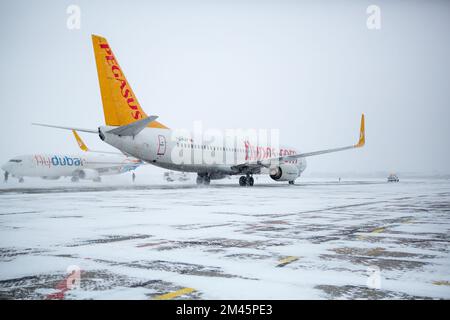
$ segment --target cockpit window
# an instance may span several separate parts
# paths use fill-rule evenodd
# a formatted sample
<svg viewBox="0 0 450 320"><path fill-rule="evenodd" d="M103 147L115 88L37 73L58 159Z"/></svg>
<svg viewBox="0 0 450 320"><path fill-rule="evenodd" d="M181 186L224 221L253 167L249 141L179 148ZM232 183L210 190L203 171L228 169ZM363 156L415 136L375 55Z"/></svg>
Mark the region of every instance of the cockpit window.
<svg viewBox="0 0 450 320"><path fill-rule="evenodd" d="M12 159L8 162L12 162L19 163L23 161L19 159L18 159Z"/></svg>

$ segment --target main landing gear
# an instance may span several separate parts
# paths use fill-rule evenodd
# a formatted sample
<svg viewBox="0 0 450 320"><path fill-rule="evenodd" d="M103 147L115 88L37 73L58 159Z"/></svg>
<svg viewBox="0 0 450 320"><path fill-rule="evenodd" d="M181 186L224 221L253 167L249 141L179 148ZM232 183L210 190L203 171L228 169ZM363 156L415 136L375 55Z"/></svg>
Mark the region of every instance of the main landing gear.
<svg viewBox="0 0 450 320"><path fill-rule="evenodd" d="M239 185L242 186L253 186L254 184L254 178L251 176L247 174L246 176L241 176L239 179Z"/></svg>
<svg viewBox="0 0 450 320"><path fill-rule="evenodd" d="M210 176L208 174L202 175L199 174L197 177L196 181L197 185L202 185L200 184L209 185L210 183Z"/></svg>

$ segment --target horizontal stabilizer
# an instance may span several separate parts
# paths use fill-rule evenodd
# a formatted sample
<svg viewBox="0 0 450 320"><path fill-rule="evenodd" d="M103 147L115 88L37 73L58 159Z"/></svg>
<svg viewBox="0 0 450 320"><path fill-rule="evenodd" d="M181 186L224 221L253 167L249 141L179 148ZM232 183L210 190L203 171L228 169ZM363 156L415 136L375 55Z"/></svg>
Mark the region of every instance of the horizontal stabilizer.
<svg viewBox="0 0 450 320"><path fill-rule="evenodd" d="M132 123L127 125L121 126L108 131L106 132L109 133L114 134L120 136L135 136L139 133L145 128L146 128L148 124L154 121L159 117L157 116L150 116L148 117L143 119Z"/></svg>
<svg viewBox="0 0 450 320"><path fill-rule="evenodd" d="M74 130L82 132L94 133L97 134L98 132L98 130L87 129L71 127L61 126L52 125L46 124L36 123L32 123L32 125L47 127L62 129L69 130Z"/></svg>

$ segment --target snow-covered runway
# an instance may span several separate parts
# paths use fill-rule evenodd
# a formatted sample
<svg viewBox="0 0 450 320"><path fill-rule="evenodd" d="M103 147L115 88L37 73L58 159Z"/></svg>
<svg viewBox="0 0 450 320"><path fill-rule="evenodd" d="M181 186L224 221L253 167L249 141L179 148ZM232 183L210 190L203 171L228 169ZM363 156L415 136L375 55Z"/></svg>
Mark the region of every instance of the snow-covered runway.
<svg viewBox="0 0 450 320"><path fill-rule="evenodd" d="M0 187L0 298L133 299L242 299L375 298L450 298L450 180L404 180L397 184L389 184L379 180L336 182L300 180L296 186L260 180L253 188L238 187L236 181L214 182L210 187L196 187L189 183L180 184L136 185L48 183L45 187L9 186ZM71 286L66 280L68 266L81 269L79 286Z"/></svg>

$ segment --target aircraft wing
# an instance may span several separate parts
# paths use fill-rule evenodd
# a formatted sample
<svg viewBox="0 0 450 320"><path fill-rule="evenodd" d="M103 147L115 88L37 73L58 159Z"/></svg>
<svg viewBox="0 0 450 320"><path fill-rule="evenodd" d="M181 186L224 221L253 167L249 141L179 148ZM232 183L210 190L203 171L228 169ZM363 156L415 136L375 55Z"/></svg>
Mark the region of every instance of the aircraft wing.
<svg viewBox="0 0 450 320"><path fill-rule="evenodd" d="M266 167L270 167L270 164L268 165L260 161L257 161L253 162L248 162L236 165L231 167L232 169L236 171L236 173L253 174L258 174L261 170L261 168Z"/></svg>
<svg viewBox="0 0 450 320"><path fill-rule="evenodd" d="M335 148L329 149L320 150L311 152L301 153L296 154L277 157L240 164L232 167L235 170L240 173L256 173L263 167L269 168L273 163L277 163L287 161L291 161L296 159L329 153L332 153L346 150L363 147L365 144L365 118L363 113L361 119L359 140L357 144L353 145Z"/></svg>

